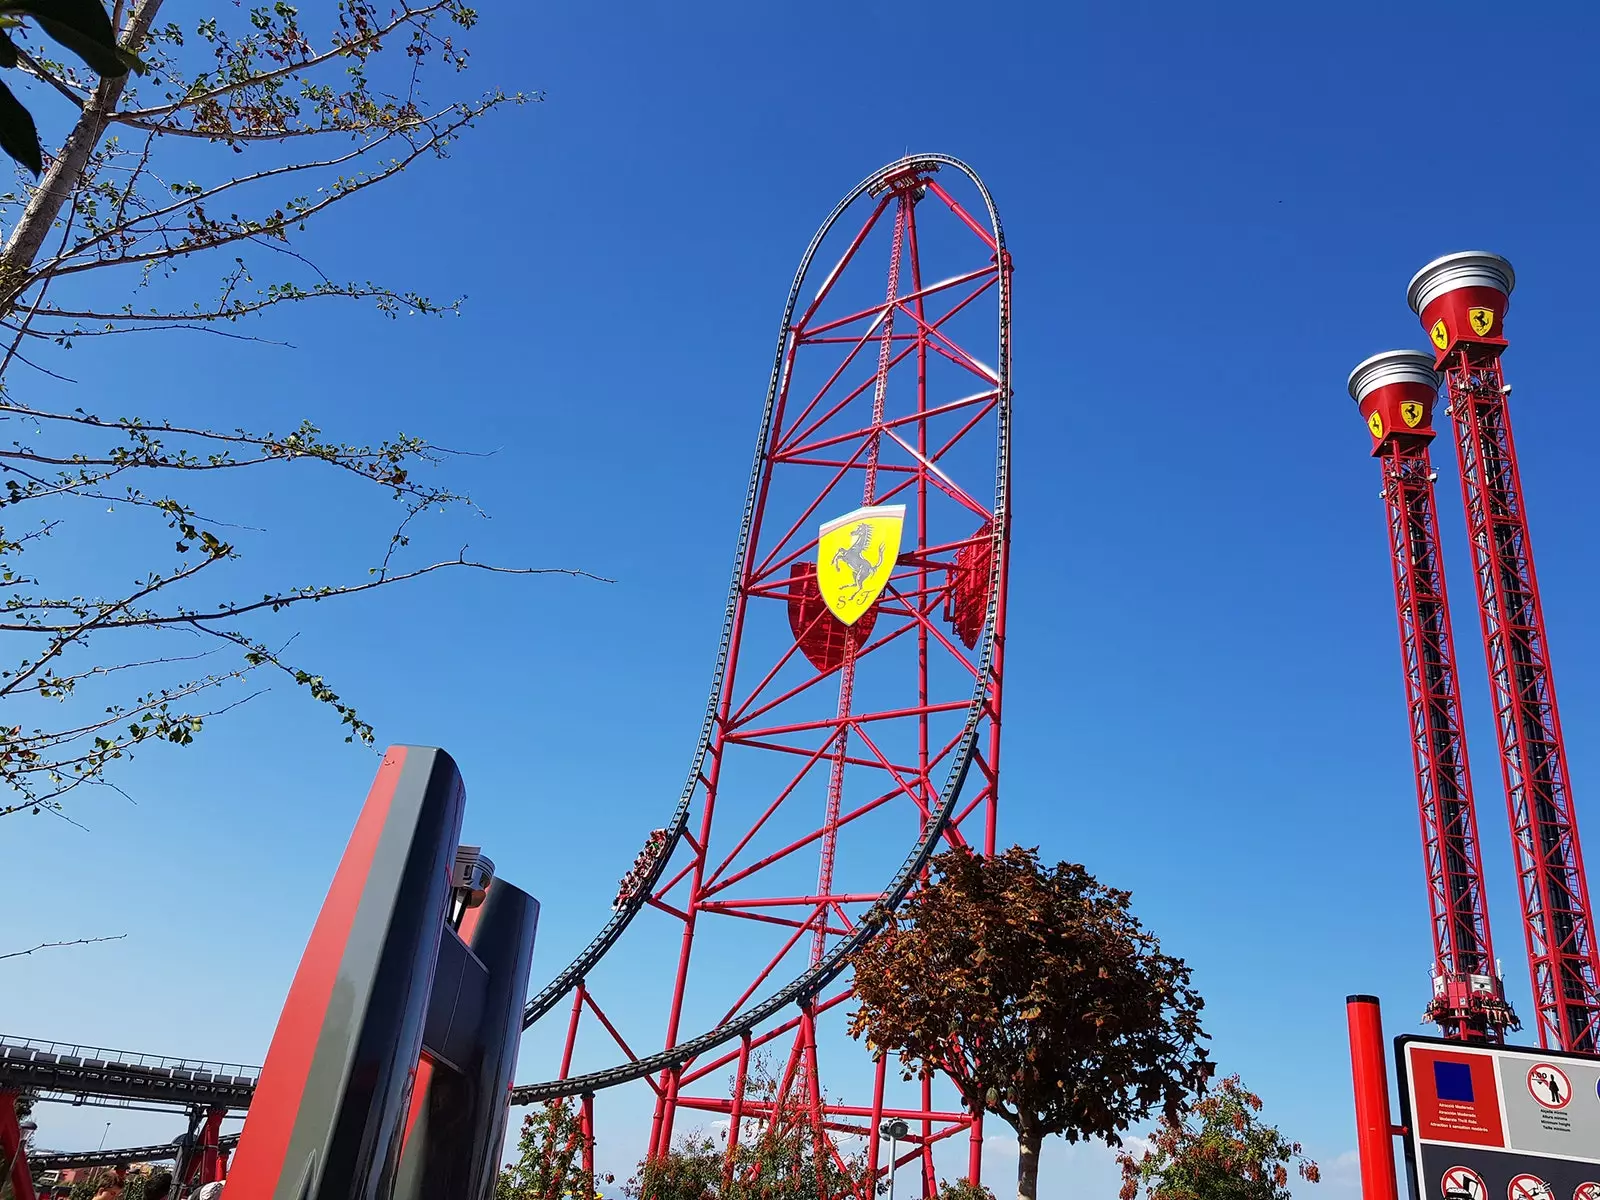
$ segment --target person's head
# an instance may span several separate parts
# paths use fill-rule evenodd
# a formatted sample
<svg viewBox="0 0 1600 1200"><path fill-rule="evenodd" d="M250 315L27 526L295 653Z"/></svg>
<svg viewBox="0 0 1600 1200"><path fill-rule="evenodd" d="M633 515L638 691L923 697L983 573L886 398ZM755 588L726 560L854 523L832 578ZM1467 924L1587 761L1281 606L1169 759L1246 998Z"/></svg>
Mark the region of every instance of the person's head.
<svg viewBox="0 0 1600 1200"><path fill-rule="evenodd" d="M165 1200L172 1190L173 1178L170 1172L163 1170L152 1173L146 1183L144 1192L145 1200Z"/></svg>

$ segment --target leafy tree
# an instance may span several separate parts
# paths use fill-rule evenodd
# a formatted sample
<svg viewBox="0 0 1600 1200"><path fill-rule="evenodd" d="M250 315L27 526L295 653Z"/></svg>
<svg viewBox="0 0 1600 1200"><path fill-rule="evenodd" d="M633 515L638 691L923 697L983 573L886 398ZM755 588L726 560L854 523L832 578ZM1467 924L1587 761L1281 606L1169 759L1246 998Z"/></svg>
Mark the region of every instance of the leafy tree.
<svg viewBox="0 0 1600 1200"><path fill-rule="evenodd" d="M110 1170L103 1168L92 1168L76 1179L72 1186L68 1200L92 1200L100 1192L114 1183L114 1175Z"/></svg>
<svg viewBox="0 0 1600 1200"><path fill-rule="evenodd" d="M503 1167L496 1183L495 1200L565 1200L568 1196L584 1200L598 1195L594 1181L582 1167L582 1130L579 1116L570 1100L561 1099L547 1102L533 1113L525 1116L520 1130L516 1161ZM600 1180L608 1184L614 1182L614 1176L604 1175Z"/></svg>
<svg viewBox="0 0 1600 1200"><path fill-rule="evenodd" d="M1142 1187L1146 1200L1289 1200L1290 1166L1294 1166L1300 1178L1313 1184L1321 1179L1318 1165L1304 1156L1301 1145L1285 1138L1276 1127L1265 1125L1259 1118L1262 1100L1243 1086L1237 1074L1223 1080L1220 1088L1203 1097L1185 1118L1164 1117L1147 1148L1139 1157L1125 1150L1117 1154L1123 1180L1119 1200L1137 1200Z"/></svg>
<svg viewBox="0 0 1600 1200"><path fill-rule="evenodd" d="M463 0L341 0L323 7L333 29L320 38L291 3L219 4L163 22L164 0L113 0L116 59L110 65L48 23L43 28L103 73L97 77L53 58L28 25L12 26L0 49L42 82L47 145L42 176L0 199L0 419L13 428L0 450L0 633L10 634L11 662L0 664L0 697L12 705L0 729L0 780L17 795L1 812L61 810L61 797L85 784L108 783L107 769L146 743L189 744L211 718L255 694L220 690L247 678L284 677L336 712L349 740L371 743L374 731L318 672L284 658L287 634L268 635L261 623L268 615L452 570L535 572L490 565L460 553L416 559L408 548L424 512L470 506L465 496L422 471L448 456L421 436L345 440L324 434L320 419L279 431L230 427L225 419L117 415L147 399L135 383L109 394L107 413L46 399L33 381L64 378L56 359L75 344L150 331L202 331L246 343L262 341L242 324L288 304L367 300L386 316L454 314L459 307L384 283L338 280L317 266L301 234L421 160L445 158L450 144L490 111L537 97L491 89L472 98L430 102L425 86L441 68L449 78L468 67L461 38L478 20ZM310 585L238 574L251 534L226 511L261 475L289 470L320 472L355 489L334 500L343 519L369 491L399 503L391 533L364 575ZM124 569L95 573L99 540L109 537L118 556L140 561L133 584ZM57 15L98 0L0 1L0 14L49 9ZM55 535L71 542L72 554L37 553ZM109 71L137 57L144 74Z"/></svg>
<svg viewBox="0 0 1600 1200"><path fill-rule="evenodd" d="M993 1192L979 1183L964 1179L954 1182L941 1181L936 1200L995 1200Z"/></svg>
<svg viewBox="0 0 1600 1200"><path fill-rule="evenodd" d="M897 1053L906 1079L946 1071L969 1105L997 1113L1017 1131L1019 1151L1018 1196L1026 1200L1036 1196L1039 1149L1045 1136L1058 1133L1070 1141L1094 1137L1118 1146L1120 1133L1157 1110L1176 1117L1212 1072L1200 1023L1201 1001L1184 961L1161 953L1159 942L1130 912L1131 894L1103 886L1081 866L1064 862L1044 869L1035 850L1016 847L987 859L957 848L932 859L929 882L913 895L885 932L858 951L853 961L858 1009L852 1014L850 1030L880 1053Z"/></svg>

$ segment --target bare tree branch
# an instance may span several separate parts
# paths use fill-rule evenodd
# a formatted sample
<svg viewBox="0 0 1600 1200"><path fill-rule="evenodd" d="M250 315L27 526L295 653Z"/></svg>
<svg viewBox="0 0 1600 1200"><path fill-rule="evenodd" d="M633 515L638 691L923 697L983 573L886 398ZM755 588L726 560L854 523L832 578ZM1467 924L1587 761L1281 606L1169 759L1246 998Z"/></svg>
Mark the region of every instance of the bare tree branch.
<svg viewBox="0 0 1600 1200"><path fill-rule="evenodd" d="M127 934L119 935L75 939L66 941L45 942L24 950L0 953L0 960L29 956L41 950L99 943L125 939Z"/></svg>

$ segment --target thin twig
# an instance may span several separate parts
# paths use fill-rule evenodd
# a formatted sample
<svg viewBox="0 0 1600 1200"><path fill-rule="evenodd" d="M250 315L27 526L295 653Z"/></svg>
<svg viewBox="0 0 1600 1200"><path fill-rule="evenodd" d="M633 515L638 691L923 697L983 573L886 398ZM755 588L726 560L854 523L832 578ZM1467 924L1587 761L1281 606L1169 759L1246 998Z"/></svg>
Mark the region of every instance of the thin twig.
<svg viewBox="0 0 1600 1200"><path fill-rule="evenodd" d="M28 949L0 954L0 960L28 956L40 950L113 941L125 938L126 934L119 935L76 939L68 941L61 941L41 943Z"/></svg>

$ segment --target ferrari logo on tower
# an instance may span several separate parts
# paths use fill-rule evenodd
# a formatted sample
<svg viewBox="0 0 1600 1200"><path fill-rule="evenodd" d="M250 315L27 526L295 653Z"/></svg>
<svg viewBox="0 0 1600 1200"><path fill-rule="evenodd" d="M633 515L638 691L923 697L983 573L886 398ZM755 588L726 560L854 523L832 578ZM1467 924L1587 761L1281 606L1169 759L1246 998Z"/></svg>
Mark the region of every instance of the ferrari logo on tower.
<svg viewBox="0 0 1600 1200"><path fill-rule="evenodd" d="M1375 411L1367 418L1367 423L1372 435L1376 438L1381 438L1383 435L1383 422L1380 413Z"/></svg>
<svg viewBox="0 0 1600 1200"><path fill-rule="evenodd" d="M1431 339L1439 350L1445 350L1449 344L1449 337L1444 320L1440 318L1433 326L1430 332Z"/></svg>
<svg viewBox="0 0 1600 1200"><path fill-rule="evenodd" d="M1477 307L1473 307L1468 310L1469 321L1475 333L1481 336L1487 335L1494 323L1495 315L1492 309Z"/></svg>
<svg viewBox="0 0 1600 1200"><path fill-rule="evenodd" d="M1423 416L1423 406L1416 402L1406 402L1401 405L1401 417L1408 428L1417 428Z"/></svg>
<svg viewBox="0 0 1600 1200"><path fill-rule="evenodd" d="M821 595L828 608L848 627L861 617L882 593L892 573L899 553L906 509L904 505L863 507L823 524L819 533L817 579Z"/></svg>

